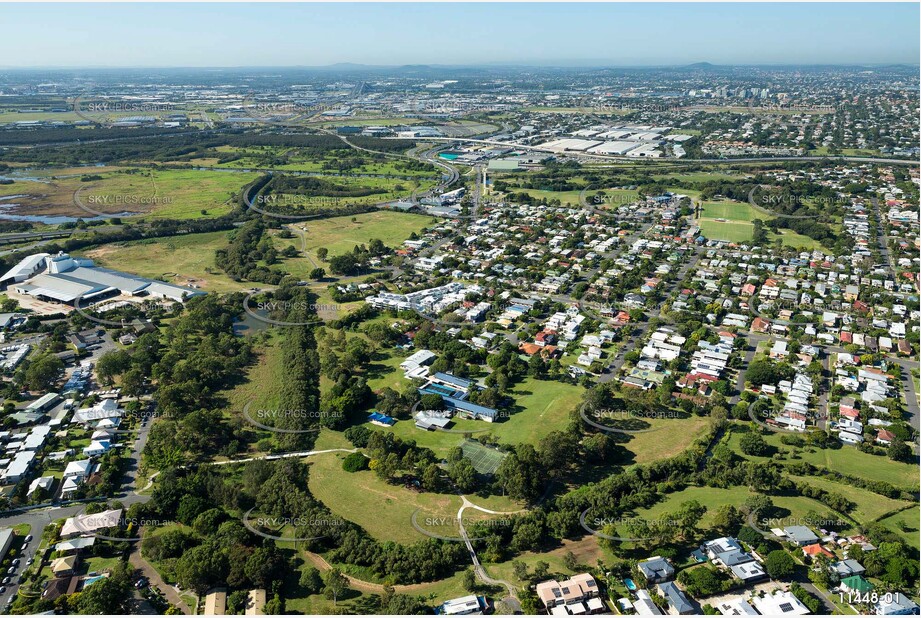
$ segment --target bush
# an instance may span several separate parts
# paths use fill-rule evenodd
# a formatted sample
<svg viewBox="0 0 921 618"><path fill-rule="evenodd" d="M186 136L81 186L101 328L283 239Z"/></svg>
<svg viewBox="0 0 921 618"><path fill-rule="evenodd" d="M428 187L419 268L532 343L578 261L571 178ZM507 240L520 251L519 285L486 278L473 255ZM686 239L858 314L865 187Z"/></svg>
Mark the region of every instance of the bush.
<svg viewBox="0 0 921 618"><path fill-rule="evenodd" d="M351 453L343 460L343 469L348 472L355 472L367 469L368 467L368 460L362 453Z"/></svg>
<svg viewBox="0 0 921 618"><path fill-rule="evenodd" d="M794 573L795 567L795 563L792 557L785 550L774 550L767 555L765 559L765 569L768 575L773 579L787 579Z"/></svg>

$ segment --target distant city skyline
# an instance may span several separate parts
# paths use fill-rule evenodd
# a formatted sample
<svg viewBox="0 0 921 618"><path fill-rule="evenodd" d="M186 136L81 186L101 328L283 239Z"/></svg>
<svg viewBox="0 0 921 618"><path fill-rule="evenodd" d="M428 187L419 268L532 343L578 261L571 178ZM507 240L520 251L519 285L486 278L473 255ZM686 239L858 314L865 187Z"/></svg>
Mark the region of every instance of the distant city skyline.
<svg viewBox="0 0 921 618"><path fill-rule="evenodd" d="M738 3L560 4L554 3L472 4L390 3L354 4L220 4L129 3L121 4L14 4L0 4L0 20L5 25L0 45L0 67L15 68L313 67L347 63L376 65L436 64L440 65L669 66L706 62L723 65L918 64L921 47L917 27L921 13L918 3Z"/></svg>

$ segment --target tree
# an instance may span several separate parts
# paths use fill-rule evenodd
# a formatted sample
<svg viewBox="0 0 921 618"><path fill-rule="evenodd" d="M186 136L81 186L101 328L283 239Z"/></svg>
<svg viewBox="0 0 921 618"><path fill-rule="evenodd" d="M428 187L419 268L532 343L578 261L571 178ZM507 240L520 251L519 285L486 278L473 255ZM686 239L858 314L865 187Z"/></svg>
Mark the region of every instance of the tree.
<svg viewBox="0 0 921 618"><path fill-rule="evenodd" d="M476 580L475 575L472 569L465 569L463 576L463 583L464 589L470 592L474 591L476 588Z"/></svg>
<svg viewBox="0 0 921 618"><path fill-rule="evenodd" d="M520 560L516 560L512 562L513 570L515 577L520 580L524 581L528 580L528 567L526 563Z"/></svg>
<svg viewBox="0 0 921 618"><path fill-rule="evenodd" d="M773 550L765 557L765 569L767 573L772 579L779 580L787 579L792 576L795 570L795 562L788 552L781 550Z"/></svg>
<svg viewBox="0 0 921 618"><path fill-rule="evenodd" d="M911 448L903 441L895 437L890 444L887 450L887 455L891 460L896 461L909 463L914 459Z"/></svg>
<svg viewBox="0 0 921 618"><path fill-rule="evenodd" d="M326 275L324 268L313 268L309 274L309 278L315 280L322 280Z"/></svg>
<svg viewBox="0 0 921 618"><path fill-rule="evenodd" d="M732 534L743 523L744 519L743 514L733 505L722 505L717 511L713 522L713 526L722 532L728 534Z"/></svg>
<svg viewBox="0 0 921 618"><path fill-rule="evenodd" d="M317 594L323 590L324 582L318 569L314 567L307 567L301 574L299 580L300 585L308 595Z"/></svg>
<svg viewBox="0 0 921 618"><path fill-rule="evenodd" d="M752 429L743 435L740 441L740 448L744 454L754 456L766 456L771 452L771 447L757 431Z"/></svg>
<svg viewBox="0 0 921 618"><path fill-rule="evenodd" d="M316 252L317 256L320 260L325 261L328 255L328 249L324 247L319 247Z"/></svg>
<svg viewBox="0 0 921 618"><path fill-rule="evenodd" d="M436 492L440 486L441 471L438 465L434 463L430 463L425 469L422 478L423 487L429 491Z"/></svg>
<svg viewBox="0 0 921 618"><path fill-rule="evenodd" d="M47 391L52 389L54 384L64 370L64 364L62 360L51 354L46 354L32 361L26 370L24 376L24 383L26 387L33 391Z"/></svg>
<svg viewBox="0 0 921 618"><path fill-rule="evenodd" d="M334 601L334 606L338 599L348 588L348 579L343 575L339 569L334 567L325 574L324 581L324 587L323 591L326 598Z"/></svg>
<svg viewBox="0 0 921 618"><path fill-rule="evenodd" d="M112 350L101 355L98 360L96 367L97 375L102 383L106 385L111 385L115 376L122 375L130 369L131 365L131 355L125 350Z"/></svg>
<svg viewBox="0 0 921 618"><path fill-rule="evenodd" d="M199 594L203 593L209 588L220 583L226 579L229 568L226 558L217 543L206 543L185 552L176 562L175 571L177 581L181 587L195 590Z"/></svg>
<svg viewBox="0 0 921 618"><path fill-rule="evenodd" d="M476 486L476 472L470 460L466 458L462 458L451 466L450 471L451 478L461 491L466 492L472 491Z"/></svg>
<svg viewBox="0 0 921 618"><path fill-rule="evenodd" d="M355 472L367 469L368 467L368 459L361 453L356 452L348 455L343 461L342 468L348 472Z"/></svg>

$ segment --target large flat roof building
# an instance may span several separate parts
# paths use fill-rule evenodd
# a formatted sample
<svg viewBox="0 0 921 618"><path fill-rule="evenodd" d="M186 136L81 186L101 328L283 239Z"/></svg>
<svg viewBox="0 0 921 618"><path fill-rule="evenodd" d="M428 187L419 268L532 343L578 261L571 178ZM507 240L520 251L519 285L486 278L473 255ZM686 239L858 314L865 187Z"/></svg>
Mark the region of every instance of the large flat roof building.
<svg viewBox="0 0 921 618"><path fill-rule="evenodd" d="M17 293L67 304L72 304L79 299L88 301L99 298L118 295L133 296L150 296L180 301L205 293L197 290L96 266L92 260L72 257L60 252L58 255L38 254L26 258L0 278L0 284L13 285Z"/></svg>

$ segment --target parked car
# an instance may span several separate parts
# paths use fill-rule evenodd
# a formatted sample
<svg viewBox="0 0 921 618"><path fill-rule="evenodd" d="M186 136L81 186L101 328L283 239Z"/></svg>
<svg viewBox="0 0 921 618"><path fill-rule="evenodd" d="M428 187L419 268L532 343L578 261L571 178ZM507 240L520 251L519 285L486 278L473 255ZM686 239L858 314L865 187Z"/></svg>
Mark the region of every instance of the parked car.
<svg viewBox="0 0 921 618"><path fill-rule="evenodd" d="M24 543L29 543L33 538L34 537L30 534L26 536L24 540Z"/></svg>

